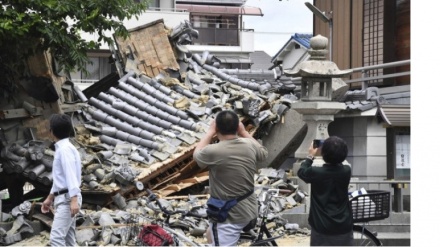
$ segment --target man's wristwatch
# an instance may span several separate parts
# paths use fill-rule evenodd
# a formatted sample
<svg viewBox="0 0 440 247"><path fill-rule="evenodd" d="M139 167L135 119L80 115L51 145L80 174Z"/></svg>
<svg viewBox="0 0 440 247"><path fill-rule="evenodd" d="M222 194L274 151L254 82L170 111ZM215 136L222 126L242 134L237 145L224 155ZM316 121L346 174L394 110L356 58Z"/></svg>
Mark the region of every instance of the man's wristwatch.
<svg viewBox="0 0 440 247"><path fill-rule="evenodd" d="M313 161L314 160L314 156L310 155L309 155L305 158L312 160Z"/></svg>

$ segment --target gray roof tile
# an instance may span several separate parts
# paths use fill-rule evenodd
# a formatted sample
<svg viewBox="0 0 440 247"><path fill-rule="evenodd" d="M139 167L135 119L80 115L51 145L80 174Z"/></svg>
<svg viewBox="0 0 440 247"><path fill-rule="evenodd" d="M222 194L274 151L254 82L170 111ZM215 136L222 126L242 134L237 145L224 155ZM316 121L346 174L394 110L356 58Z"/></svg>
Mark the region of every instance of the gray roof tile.
<svg viewBox="0 0 440 247"><path fill-rule="evenodd" d="M266 70L273 65L271 62L271 57L266 52L262 51L256 51L250 54L251 61L254 63L251 65L251 69L262 69Z"/></svg>

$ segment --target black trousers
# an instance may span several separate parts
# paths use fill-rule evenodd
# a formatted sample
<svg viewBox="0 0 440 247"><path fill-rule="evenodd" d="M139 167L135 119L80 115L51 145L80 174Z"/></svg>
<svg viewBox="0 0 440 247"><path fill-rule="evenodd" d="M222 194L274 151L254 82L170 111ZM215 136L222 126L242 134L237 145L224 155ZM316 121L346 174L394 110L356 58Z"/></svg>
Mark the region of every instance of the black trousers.
<svg viewBox="0 0 440 247"><path fill-rule="evenodd" d="M310 242L310 246L353 246L354 244L353 231L351 231L347 233L335 235L330 235L318 233L312 226L311 233Z"/></svg>

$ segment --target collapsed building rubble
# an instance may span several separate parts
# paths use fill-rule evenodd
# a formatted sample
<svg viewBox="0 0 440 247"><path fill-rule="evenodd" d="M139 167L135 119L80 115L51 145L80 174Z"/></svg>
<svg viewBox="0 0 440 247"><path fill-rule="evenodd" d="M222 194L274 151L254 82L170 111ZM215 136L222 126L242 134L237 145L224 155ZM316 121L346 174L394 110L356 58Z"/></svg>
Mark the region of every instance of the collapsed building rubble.
<svg viewBox="0 0 440 247"><path fill-rule="evenodd" d="M202 182L207 180L207 176L198 176L200 172L192 159L192 151L196 143L203 135L216 112L225 109L231 109L239 113L252 132L264 128L268 134L269 126L277 123L295 99L290 95L281 95L276 93L277 87L265 81L257 82L239 79L216 68L215 57L206 52L201 55L191 53L183 46L185 42L179 40L178 34L184 35L184 40L188 41L196 33L187 22L170 31L165 28L162 20L132 30L129 40L116 39L119 47L119 54L127 72L119 79L116 86L112 86L94 96L90 97L80 110L73 114L75 125L76 138L72 140L81 152L82 158L85 201L93 204L106 205L112 202L112 196L118 192L127 197L131 192L140 193L135 189L144 186L158 190L167 187L169 193L170 183L180 184L185 179L191 179ZM22 145L14 143L2 149L2 157L6 160L4 168L7 173L21 173L32 182L37 181L47 187L51 182L51 163L53 151L50 147L50 142L32 140ZM153 51L157 51L156 56L150 56ZM174 52L171 45L174 41ZM187 31L174 31L182 29Z"/></svg>
<svg viewBox="0 0 440 247"><path fill-rule="evenodd" d="M80 225L99 223L102 215L110 220L110 225L123 223L122 210L142 206L145 188L151 189L164 198L178 192L186 192L192 187L205 188L209 177L206 170L201 170L192 159L192 151L209 126L216 113L224 109L231 109L238 113L248 130L256 137L269 134L272 126L280 122L284 114L297 99L293 92L295 86L292 82L280 81L278 77L269 77L266 72L261 72L262 80L249 79L254 73L250 72L241 80L233 70L219 69L219 60L208 52L193 55L186 47L198 33L186 22L171 30L165 28L162 19L152 23L130 30L131 36L127 39L115 38L118 49L114 51L119 74L115 82L102 86L106 89L95 93L88 98L77 88L71 91L82 104L71 113L74 124L75 136L71 140L80 152L83 166L82 187L84 210L93 210ZM10 143L2 148L1 153L4 173L20 174L38 190L40 196L49 191L52 181L51 169L54 147L50 141L31 138L30 140ZM285 207L293 207L305 197L292 183L286 183L286 176L273 175L274 171L264 171L268 174L259 175L256 182L262 186L278 180L271 185L290 193L284 199L280 198L271 206L275 213L280 213ZM115 232L100 240L103 245L111 243L125 245L130 240ZM85 245L97 239L95 230L83 229L82 241ZM50 226L51 218L37 213L32 216ZM104 211L115 207L120 209L115 215L108 216ZM12 237L5 241L9 244L20 240ZM100 213L95 212L96 208L101 208ZM198 235L202 231L193 229Z"/></svg>
<svg viewBox="0 0 440 247"><path fill-rule="evenodd" d="M139 231L139 227L144 224L159 223L164 220L164 216L156 203L145 196L141 196L127 200L119 194L115 194L113 205L97 210L83 208L77 218L77 229L76 236L79 246L128 245L135 245ZM297 188L288 177L284 170L277 170L270 168L260 169L259 174L255 175L256 194L260 201L264 201L263 192L272 189L279 190L280 196L270 202L268 206L270 211L267 223L268 230L275 235L284 234L309 234L308 229L300 229L296 223L288 223L282 217L283 213L301 203L304 198L304 193ZM206 211L207 194L198 195L172 196L160 198L161 205L171 211L180 210L193 212L204 217L200 218L188 216L182 217L178 214L170 216L169 226L180 231L195 241L204 242L203 236L208 226ZM25 202L12 210L11 214L4 214L4 221L9 229L0 228L0 243L8 245L23 240L22 235L27 237L39 234L39 229L35 229L35 220L47 219L43 222L48 226L51 227L51 218L39 212L40 203ZM258 223L251 233L257 229Z"/></svg>

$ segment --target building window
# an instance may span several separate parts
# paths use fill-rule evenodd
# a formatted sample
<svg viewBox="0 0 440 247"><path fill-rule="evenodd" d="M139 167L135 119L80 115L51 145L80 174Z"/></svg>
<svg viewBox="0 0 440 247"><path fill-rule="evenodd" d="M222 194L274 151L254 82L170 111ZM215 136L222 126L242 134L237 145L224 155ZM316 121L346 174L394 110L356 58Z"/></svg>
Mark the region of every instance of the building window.
<svg viewBox="0 0 440 247"><path fill-rule="evenodd" d="M86 67L88 74L80 71L71 72L71 78L73 82L78 83L91 83L96 82L103 78L111 73L116 71L115 67L109 62L109 58L107 57L89 57L89 59L92 63L87 65Z"/></svg>
<svg viewBox="0 0 440 247"><path fill-rule="evenodd" d="M191 22L194 28L201 27L221 28L232 29L238 29L238 16L234 16L214 15L197 15L191 14Z"/></svg>
<svg viewBox="0 0 440 247"><path fill-rule="evenodd" d="M387 129L387 153L389 154L387 157L388 161L387 164L387 179L409 179L410 177L411 166L410 149L411 145L410 140L411 131L410 133L410 127L391 127Z"/></svg>
<svg viewBox="0 0 440 247"><path fill-rule="evenodd" d="M160 9L161 5L160 7L160 0L151 0L148 5L148 9L152 10L156 10Z"/></svg>
<svg viewBox="0 0 440 247"><path fill-rule="evenodd" d="M368 66L380 64L384 63L384 52L383 48L384 40L384 0L364 0L364 4L363 39L363 66ZM375 70L369 70L368 77L372 77L379 76L383 75L383 69L377 69ZM383 83L382 79L368 81L370 86L377 86Z"/></svg>

